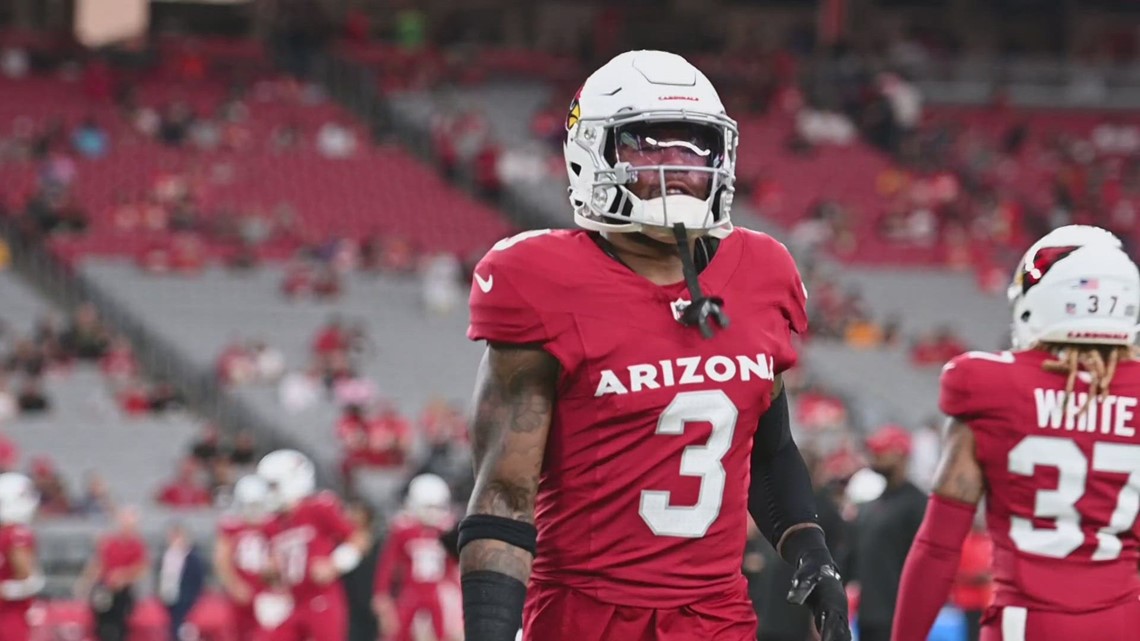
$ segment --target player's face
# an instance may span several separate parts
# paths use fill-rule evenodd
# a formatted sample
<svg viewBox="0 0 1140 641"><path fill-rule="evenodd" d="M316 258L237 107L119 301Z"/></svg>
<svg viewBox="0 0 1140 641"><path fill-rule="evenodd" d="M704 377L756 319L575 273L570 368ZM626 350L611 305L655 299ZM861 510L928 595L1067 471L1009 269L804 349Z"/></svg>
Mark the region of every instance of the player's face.
<svg viewBox="0 0 1140 641"><path fill-rule="evenodd" d="M891 477L898 469L906 464L906 457L904 453L893 451L886 451L872 454L870 462L870 466L873 471L885 477Z"/></svg>
<svg viewBox="0 0 1140 641"><path fill-rule="evenodd" d="M684 167L709 168L719 161L721 143L716 130L710 127L688 123L639 123L618 129L615 133L615 152L618 162L627 162L635 168L664 165ZM702 171L686 171L682 170L665 170L663 185L659 171L636 171L636 179L628 187L633 194L644 200L660 197L667 194L683 194L702 199L708 199L713 174Z"/></svg>

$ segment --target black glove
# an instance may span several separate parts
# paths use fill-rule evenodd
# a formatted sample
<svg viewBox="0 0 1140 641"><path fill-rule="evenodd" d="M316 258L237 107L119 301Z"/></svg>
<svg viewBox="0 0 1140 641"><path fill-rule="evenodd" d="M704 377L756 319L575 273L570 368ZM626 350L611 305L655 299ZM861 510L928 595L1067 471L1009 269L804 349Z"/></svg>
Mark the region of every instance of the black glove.
<svg viewBox="0 0 1140 641"><path fill-rule="evenodd" d="M792 604L805 605L811 609L816 628L819 632L821 641L850 641L852 637L848 621L848 602L841 578L827 549L823 548L807 551L799 557L787 599Z"/></svg>

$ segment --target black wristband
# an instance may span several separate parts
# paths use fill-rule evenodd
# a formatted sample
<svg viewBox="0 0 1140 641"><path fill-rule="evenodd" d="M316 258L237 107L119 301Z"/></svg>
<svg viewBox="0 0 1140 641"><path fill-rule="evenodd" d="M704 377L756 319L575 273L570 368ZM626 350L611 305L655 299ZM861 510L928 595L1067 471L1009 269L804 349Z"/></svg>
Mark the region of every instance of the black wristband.
<svg viewBox="0 0 1140 641"><path fill-rule="evenodd" d="M780 545L780 555L788 562L794 566L798 564L799 560L809 554L823 555L824 562L835 566L834 561L827 546L823 530L815 525L800 528L786 535Z"/></svg>
<svg viewBox="0 0 1140 641"><path fill-rule="evenodd" d="M479 539L492 539L499 540L529 552L533 555L536 551L537 531L534 525L513 519L493 515L479 514L473 514L463 518L459 525L458 547L460 551L470 542Z"/></svg>
<svg viewBox="0 0 1140 641"><path fill-rule="evenodd" d="M487 570L478 570L462 573L461 586L465 637L465 641L514 641L521 626L526 592L526 586L520 581L503 573Z"/></svg>

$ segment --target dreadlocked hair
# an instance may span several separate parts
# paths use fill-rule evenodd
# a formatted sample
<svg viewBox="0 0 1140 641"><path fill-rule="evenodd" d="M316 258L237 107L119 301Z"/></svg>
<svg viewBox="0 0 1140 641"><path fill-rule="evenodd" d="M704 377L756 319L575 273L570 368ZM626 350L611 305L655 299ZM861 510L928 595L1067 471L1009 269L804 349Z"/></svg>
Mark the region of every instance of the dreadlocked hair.
<svg viewBox="0 0 1140 641"><path fill-rule="evenodd" d="M1048 361L1042 366L1045 371L1067 375L1065 391L1062 407L1067 408L1074 392L1078 371L1085 370L1091 377L1089 393L1076 415L1083 415L1094 400L1101 401L1105 400L1109 393L1109 388L1121 360L1136 359L1140 352L1137 347L1057 343L1048 343L1041 346L1056 358Z"/></svg>

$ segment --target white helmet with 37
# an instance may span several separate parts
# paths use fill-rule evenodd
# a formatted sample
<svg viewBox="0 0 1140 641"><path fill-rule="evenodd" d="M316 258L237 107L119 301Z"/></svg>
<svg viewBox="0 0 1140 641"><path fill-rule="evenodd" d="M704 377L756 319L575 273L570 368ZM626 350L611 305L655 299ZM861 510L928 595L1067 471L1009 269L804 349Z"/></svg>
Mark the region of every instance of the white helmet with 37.
<svg viewBox="0 0 1140 641"><path fill-rule="evenodd" d="M1012 309L1012 344L1017 349L1026 349L1043 342L1118 345L1130 345L1135 342L1140 311L1140 270L1123 250L1119 239L1103 228L1081 225L1071 225L1056 229L1037 241L1026 253L1019 264L1007 293Z"/></svg>
<svg viewBox="0 0 1140 641"><path fill-rule="evenodd" d="M707 234L721 238L731 232L730 211L733 197L738 136L737 124L728 116L717 92L706 76L681 56L661 51L631 51L618 55L589 76L573 100L566 122L567 134L564 152L570 184L569 195L578 226L595 231L642 232L663 239L671 239L670 228L681 222L690 234ZM618 144L626 136L636 145L656 145L646 134L637 132L639 127L668 122L688 128L705 144L695 145L682 141L669 141L672 146L685 145L705 160L705 167L661 165L634 165L621 159ZM702 196L669 192L664 186L668 172L701 172L708 175L710 189ZM643 200L628 188L641 172L658 172L661 192Z"/></svg>
<svg viewBox="0 0 1140 641"><path fill-rule="evenodd" d="M299 451L288 449L272 451L263 457L257 465L256 473L267 483L269 491L269 502L273 510L278 510L291 507L304 498L314 493L316 489L316 476L315 467L311 460Z"/></svg>
<svg viewBox="0 0 1140 641"><path fill-rule="evenodd" d="M23 474L12 472L0 474L0 524L26 524L31 522L39 505L40 496L32 480Z"/></svg>

